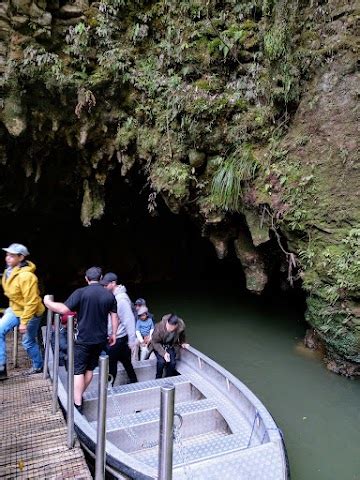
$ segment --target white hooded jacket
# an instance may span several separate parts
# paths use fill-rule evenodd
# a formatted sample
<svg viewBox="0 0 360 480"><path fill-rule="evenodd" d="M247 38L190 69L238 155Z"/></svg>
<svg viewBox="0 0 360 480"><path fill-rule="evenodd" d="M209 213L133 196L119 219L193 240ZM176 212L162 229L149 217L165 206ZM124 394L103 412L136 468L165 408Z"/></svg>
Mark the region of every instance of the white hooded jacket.
<svg viewBox="0 0 360 480"><path fill-rule="evenodd" d="M116 334L116 338L120 338L128 335L128 341L130 348L136 344L135 325L135 319L132 308L131 301L127 293L125 286L119 284L113 292L117 302L117 313L119 317L120 323L117 330ZM111 320L108 325L108 330L111 334Z"/></svg>

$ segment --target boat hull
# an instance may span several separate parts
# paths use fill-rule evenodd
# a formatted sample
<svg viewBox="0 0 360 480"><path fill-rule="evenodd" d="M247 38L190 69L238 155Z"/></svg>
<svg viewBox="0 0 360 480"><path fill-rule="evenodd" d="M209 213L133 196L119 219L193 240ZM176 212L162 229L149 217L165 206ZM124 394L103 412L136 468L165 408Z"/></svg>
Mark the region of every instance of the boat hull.
<svg viewBox="0 0 360 480"><path fill-rule="evenodd" d="M157 478L160 390L161 385L170 381L175 385L175 411L182 419L183 424L174 446L173 465L173 478L181 480L191 478L212 480L228 478L266 480L285 480L291 477L285 447L281 433L272 417L260 400L238 379L218 364L194 348L190 347L182 350L177 366L178 376L155 380L155 359L133 363L140 382L128 385L124 369L119 365L117 380L113 390L109 392L107 416L106 468L111 477L144 480ZM80 442L89 455L94 456L96 442L97 382L98 376L95 370L93 381L84 396L84 416L75 410L74 415L75 431ZM67 375L64 367L59 367L58 398L65 415L67 410ZM50 374L52 370L53 356L50 350L49 360Z"/></svg>

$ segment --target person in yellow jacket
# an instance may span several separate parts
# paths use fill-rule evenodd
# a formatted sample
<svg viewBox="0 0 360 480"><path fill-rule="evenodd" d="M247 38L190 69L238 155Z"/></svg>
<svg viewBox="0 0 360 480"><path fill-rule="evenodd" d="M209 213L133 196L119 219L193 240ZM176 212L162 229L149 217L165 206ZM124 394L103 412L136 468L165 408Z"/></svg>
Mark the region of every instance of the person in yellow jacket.
<svg viewBox="0 0 360 480"><path fill-rule="evenodd" d="M28 248L21 244L13 243L7 248L2 248L6 253L5 259L7 267L4 272L2 279L2 286L5 294L9 299L9 308L6 309L2 318L0 318L0 380L7 379L6 360L6 344L5 340L6 334L16 326L19 326L20 333L24 334L22 344L32 361L32 368L29 373L41 373L43 366L43 361L40 349L37 341L37 337L42 315L45 309L39 293L38 280L35 274L36 266L30 261L25 259L29 254Z"/></svg>

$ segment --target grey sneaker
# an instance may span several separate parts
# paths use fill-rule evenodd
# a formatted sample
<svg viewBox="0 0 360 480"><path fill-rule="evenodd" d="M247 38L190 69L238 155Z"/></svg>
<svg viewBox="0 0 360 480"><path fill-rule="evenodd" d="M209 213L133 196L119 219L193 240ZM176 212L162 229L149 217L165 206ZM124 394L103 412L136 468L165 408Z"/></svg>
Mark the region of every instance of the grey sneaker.
<svg viewBox="0 0 360 480"><path fill-rule="evenodd" d="M43 367L39 368L32 367L28 372L29 375L34 374L38 374L42 372L43 371Z"/></svg>
<svg viewBox="0 0 360 480"><path fill-rule="evenodd" d="M6 380L8 377L7 372L6 365L0 365L0 381L2 380Z"/></svg>

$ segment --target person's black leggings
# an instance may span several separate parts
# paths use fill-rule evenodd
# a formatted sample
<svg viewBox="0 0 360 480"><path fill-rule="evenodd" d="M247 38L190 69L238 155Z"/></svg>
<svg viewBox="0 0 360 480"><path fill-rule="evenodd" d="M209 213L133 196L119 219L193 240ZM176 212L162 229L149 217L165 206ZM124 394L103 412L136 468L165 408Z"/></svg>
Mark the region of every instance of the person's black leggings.
<svg viewBox="0 0 360 480"><path fill-rule="evenodd" d="M117 371L117 362L120 361L123 365L131 383L136 383L138 380L135 372L131 362L131 351L128 345L128 336L124 336L116 339L116 344L108 348L109 362L109 373L113 378L113 385L116 379Z"/></svg>
<svg viewBox="0 0 360 480"><path fill-rule="evenodd" d="M170 362L166 362L163 356L162 356L156 352L155 353L157 359L156 374L156 378L162 378L164 368L165 366L165 377L173 376L177 375L177 372L175 368L176 366L176 353L174 347L169 347L168 346L167 351L170 355Z"/></svg>

